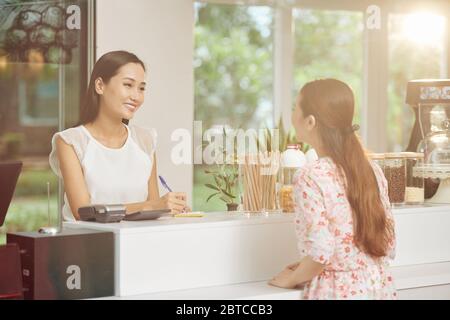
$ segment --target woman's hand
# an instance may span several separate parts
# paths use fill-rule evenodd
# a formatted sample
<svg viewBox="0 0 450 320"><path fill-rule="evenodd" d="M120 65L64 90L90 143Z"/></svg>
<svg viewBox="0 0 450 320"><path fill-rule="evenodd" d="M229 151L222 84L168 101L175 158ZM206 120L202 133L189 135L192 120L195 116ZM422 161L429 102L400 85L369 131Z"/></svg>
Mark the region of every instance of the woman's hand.
<svg viewBox="0 0 450 320"><path fill-rule="evenodd" d="M270 279L269 284L275 286L283 288L296 288L297 284L294 279L294 272L299 266L301 261L297 261L286 266L285 269L276 276L271 280Z"/></svg>
<svg viewBox="0 0 450 320"><path fill-rule="evenodd" d="M268 284L284 288L301 288L308 283L314 278L320 275L323 270L325 269L326 265L314 261L312 257L306 255L300 262L296 262L289 265L280 273L271 280Z"/></svg>
<svg viewBox="0 0 450 320"><path fill-rule="evenodd" d="M191 209L187 206L186 202L186 198L187 198L185 193L171 192L157 199L149 200L143 202L128 204L126 204L126 214L131 214L139 211L156 210L170 209L173 215L185 212L190 212Z"/></svg>
<svg viewBox="0 0 450 320"><path fill-rule="evenodd" d="M300 261L298 261L293 263L292 263L287 266L286 265L286 269L292 270L293 271L298 268L299 264L300 266Z"/></svg>
<svg viewBox="0 0 450 320"><path fill-rule="evenodd" d="M297 284L295 282L293 276L293 270L286 268L272 279L268 282L268 284L274 286L282 288L291 289L295 288Z"/></svg>
<svg viewBox="0 0 450 320"><path fill-rule="evenodd" d="M159 199L155 201L156 203L151 207L158 209L170 209L172 214L177 214L186 211L188 208L186 202L186 198L187 198L185 193L171 192L169 192Z"/></svg>

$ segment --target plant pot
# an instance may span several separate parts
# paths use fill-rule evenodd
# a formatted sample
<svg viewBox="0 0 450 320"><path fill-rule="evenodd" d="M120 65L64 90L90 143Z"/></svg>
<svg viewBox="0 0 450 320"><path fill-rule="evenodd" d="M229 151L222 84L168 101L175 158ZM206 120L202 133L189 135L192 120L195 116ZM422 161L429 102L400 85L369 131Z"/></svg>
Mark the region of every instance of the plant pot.
<svg viewBox="0 0 450 320"><path fill-rule="evenodd" d="M228 211L236 211L238 207L238 204L236 203L228 203L226 204L227 206Z"/></svg>

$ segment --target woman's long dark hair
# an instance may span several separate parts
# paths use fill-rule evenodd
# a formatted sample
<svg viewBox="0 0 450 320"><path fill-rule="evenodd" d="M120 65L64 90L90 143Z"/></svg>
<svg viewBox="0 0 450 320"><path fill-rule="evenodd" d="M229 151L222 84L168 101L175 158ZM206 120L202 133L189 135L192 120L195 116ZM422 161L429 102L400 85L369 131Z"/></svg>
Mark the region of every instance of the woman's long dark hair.
<svg viewBox="0 0 450 320"><path fill-rule="evenodd" d="M373 169L352 125L354 110L354 96L350 87L343 82L335 79L321 79L306 84L300 91L301 98L300 107L303 113L304 117L312 115L317 119L319 134L327 154L343 171L347 180L346 191L347 197L353 212L354 236L354 242L361 250L374 257L386 256L389 242L393 237L393 226L387 217L381 199L377 181Z"/></svg>
<svg viewBox="0 0 450 320"><path fill-rule="evenodd" d="M113 51L103 55L95 64L91 76L88 88L81 107L80 121L78 125L83 125L94 121L98 115L99 111L100 98L95 89L95 81L100 77L104 83L108 83L111 78L116 75L119 69L123 66L129 63L136 63L141 65L145 71L145 65L135 54L125 51ZM123 120L126 124L129 120Z"/></svg>

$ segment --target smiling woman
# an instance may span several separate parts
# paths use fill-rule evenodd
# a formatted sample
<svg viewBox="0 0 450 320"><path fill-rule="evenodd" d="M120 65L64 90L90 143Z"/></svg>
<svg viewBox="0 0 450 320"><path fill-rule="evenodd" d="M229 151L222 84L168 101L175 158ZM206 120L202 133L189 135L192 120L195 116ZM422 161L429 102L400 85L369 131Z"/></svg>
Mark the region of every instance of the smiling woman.
<svg viewBox="0 0 450 320"><path fill-rule="evenodd" d="M83 106L80 125L55 134L52 140L52 151L50 155L50 164L55 173L63 179L65 191L63 212L64 220L79 219L78 208L95 204L124 204L128 213L147 210L162 209L169 209L176 214L186 209L186 194L172 192L160 197L158 192L155 149L156 145L156 131L127 124L144 102L145 80L145 65L135 54L124 51L114 51L104 55L95 64Z"/></svg>
<svg viewBox="0 0 450 320"><path fill-rule="evenodd" d="M115 51L103 55L96 64L92 73L91 79L82 110L80 124L86 124L94 121L101 111L109 115L115 114L120 115L126 121L133 117L134 112L141 106L144 100L145 82L145 66L143 62L133 54L123 51ZM103 99L103 104L106 108L100 109L100 95ZM134 92L129 93L134 88ZM118 72L120 76L116 75Z"/></svg>

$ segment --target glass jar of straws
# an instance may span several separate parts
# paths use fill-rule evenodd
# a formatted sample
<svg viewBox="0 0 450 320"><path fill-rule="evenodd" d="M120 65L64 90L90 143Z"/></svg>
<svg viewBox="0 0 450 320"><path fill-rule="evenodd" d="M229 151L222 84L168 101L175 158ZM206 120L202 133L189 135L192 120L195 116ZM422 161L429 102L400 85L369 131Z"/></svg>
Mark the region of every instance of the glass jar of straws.
<svg viewBox="0 0 450 320"><path fill-rule="evenodd" d="M273 152L261 152L257 154L249 155L245 155L240 162L239 174L241 182L243 207L244 211L252 213L266 213L279 212L279 205L277 199L277 189L276 191L278 173L280 161L280 153L277 151Z"/></svg>

